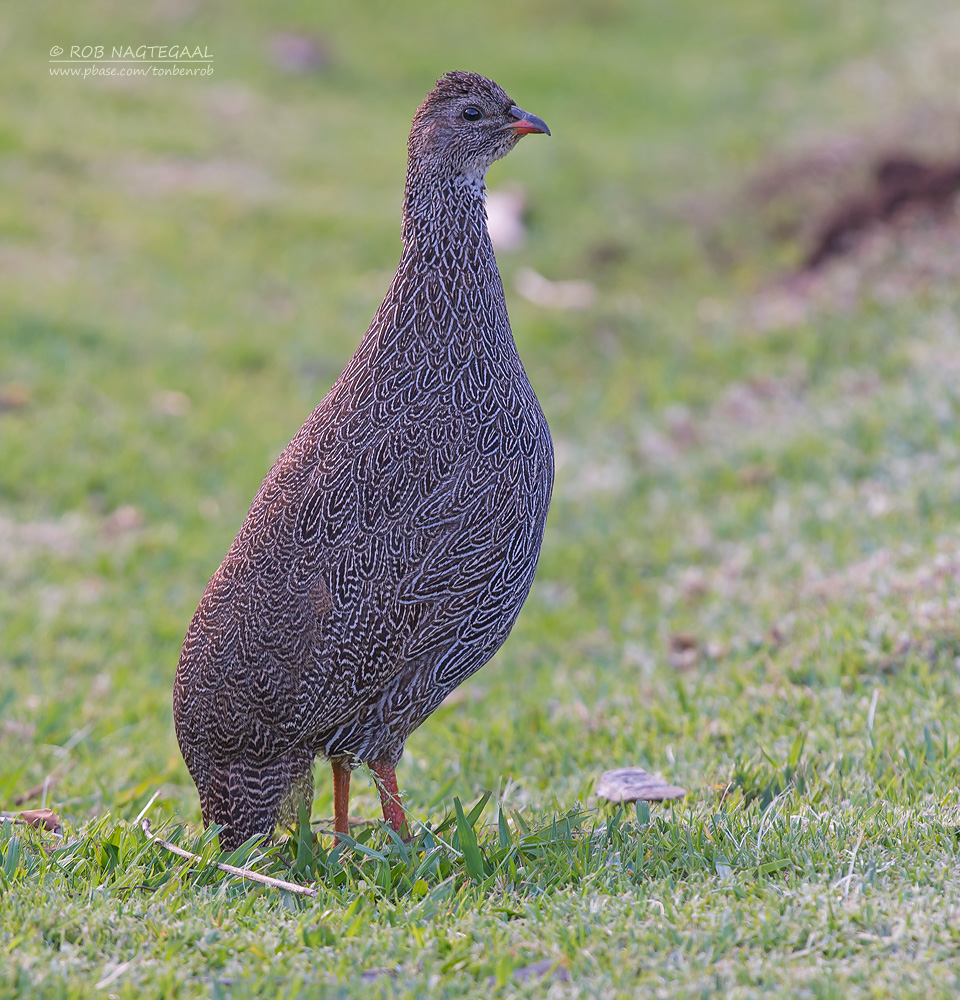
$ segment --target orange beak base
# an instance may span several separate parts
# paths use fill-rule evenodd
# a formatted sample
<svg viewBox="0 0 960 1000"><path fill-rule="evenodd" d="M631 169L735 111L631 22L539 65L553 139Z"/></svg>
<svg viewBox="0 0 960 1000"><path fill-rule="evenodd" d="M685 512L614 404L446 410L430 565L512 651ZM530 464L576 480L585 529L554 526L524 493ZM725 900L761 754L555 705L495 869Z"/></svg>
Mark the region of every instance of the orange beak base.
<svg viewBox="0 0 960 1000"><path fill-rule="evenodd" d="M510 114L517 120L503 126L501 130L509 130L519 135L523 135L537 133L551 135L550 130L543 120L513 105L510 110Z"/></svg>

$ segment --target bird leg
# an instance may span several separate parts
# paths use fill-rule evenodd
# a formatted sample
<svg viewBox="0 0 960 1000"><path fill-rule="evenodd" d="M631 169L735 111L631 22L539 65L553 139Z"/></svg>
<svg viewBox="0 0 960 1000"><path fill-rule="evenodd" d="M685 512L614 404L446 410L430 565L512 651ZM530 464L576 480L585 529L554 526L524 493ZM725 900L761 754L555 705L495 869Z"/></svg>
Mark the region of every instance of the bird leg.
<svg viewBox="0 0 960 1000"><path fill-rule="evenodd" d="M395 771L395 765L386 761L372 761L369 765L376 778L379 791L384 819L392 828L406 843L411 839L400 797Z"/></svg>
<svg viewBox="0 0 960 1000"><path fill-rule="evenodd" d="M349 833L348 809L351 771L341 763L340 759L332 759L331 764L333 774L334 794L334 830L337 835Z"/></svg>

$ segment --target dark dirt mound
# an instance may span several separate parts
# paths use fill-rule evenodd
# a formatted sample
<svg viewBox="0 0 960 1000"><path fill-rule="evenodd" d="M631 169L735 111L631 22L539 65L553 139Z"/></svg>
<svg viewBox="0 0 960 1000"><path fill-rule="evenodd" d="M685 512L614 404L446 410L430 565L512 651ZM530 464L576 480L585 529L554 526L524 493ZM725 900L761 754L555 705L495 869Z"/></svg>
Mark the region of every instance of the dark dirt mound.
<svg viewBox="0 0 960 1000"><path fill-rule="evenodd" d="M907 153L897 153L884 155L874 164L872 186L866 193L847 195L820 221L810 250L800 266L800 271L814 271L830 259L848 252L868 228L889 223L912 207L922 209L940 217L952 212L954 197L960 189L960 159L938 163L926 163Z"/></svg>

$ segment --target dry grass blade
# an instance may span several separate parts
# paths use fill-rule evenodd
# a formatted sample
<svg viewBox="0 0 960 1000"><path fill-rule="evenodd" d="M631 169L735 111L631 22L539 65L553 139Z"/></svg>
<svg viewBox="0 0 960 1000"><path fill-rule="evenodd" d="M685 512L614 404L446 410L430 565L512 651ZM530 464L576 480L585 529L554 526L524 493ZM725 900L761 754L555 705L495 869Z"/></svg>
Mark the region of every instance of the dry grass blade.
<svg viewBox="0 0 960 1000"><path fill-rule="evenodd" d="M224 872L242 877L271 887L314 898L318 895L317 890L311 888L264 875L248 869L219 862L215 862L216 868ZM143 820L141 826L147 836L168 851L182 858L203 864L204 859L167 841L150 831L148 821Z"/></svg>
<svg viewBox="0 0 960 1000"><path fill-rule="evenodd" d="M103 989L112 984L124 974L131 966L135 964L136 958L131 960L118 964L95 985L95 989Z"/></svg>

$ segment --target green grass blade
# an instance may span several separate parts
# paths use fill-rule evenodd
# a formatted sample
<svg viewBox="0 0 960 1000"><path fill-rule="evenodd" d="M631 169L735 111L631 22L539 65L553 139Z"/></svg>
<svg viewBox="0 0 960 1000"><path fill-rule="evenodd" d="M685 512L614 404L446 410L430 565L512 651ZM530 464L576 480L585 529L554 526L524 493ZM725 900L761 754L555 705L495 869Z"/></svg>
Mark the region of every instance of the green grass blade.
<svg viewBox="0 0 960 1000"><path fill-rule="evenodd" d="M482 857L476 835L472 826L465 815L459 798L455 797L454 802L457 820L456 824L465 868L469 877L475 881L482 879L484 873Z"/></svg>

